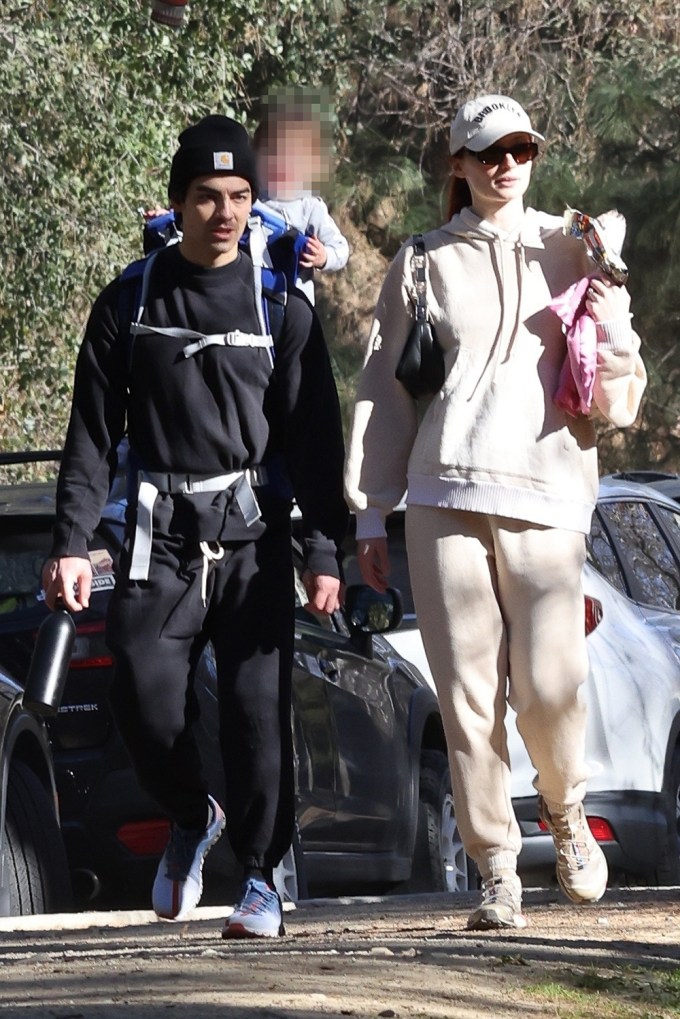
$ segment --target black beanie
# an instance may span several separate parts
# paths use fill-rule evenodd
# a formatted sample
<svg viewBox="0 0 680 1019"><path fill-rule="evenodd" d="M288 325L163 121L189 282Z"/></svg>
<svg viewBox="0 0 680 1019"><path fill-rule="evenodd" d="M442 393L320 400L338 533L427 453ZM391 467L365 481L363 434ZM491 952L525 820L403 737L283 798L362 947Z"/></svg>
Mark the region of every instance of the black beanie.
<svg viewBox="0 0 680 1019"><path fill-rule="evenodd" d="M179 147L172 160L168 190L170 200L183 198L190 183L195 177L222 172L243 178L250 183L255 199L258 189L255 154L252 150L247 132L242 125L228 117L220 115L210 115L186 129L179 136Z"/></svg>

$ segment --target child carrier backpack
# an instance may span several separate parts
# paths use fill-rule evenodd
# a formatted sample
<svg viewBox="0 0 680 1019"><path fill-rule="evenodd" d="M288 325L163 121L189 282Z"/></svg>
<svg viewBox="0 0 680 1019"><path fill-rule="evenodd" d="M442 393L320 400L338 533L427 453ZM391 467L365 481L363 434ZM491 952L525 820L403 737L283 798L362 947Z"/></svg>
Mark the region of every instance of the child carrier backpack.
<svg viewBox="0 0 680 1019"><path fill-rule="evenodd" d="M288 225L284 219L261 203L255 202L246 230L238 245L248 252L253 262L255 289L262 332L271 334L275 345L282 332L288 289L295 285L299 256L307 240L305 235ZM159 251L179 241L181 237L173 211L169 210L147 221L144 226L143 241L145 256L129 264L119 276L123 283L136 282L136 286L122 287L119 309L119 324L127 324L121 330L128 349L128 364L131 363L132 338L129 331L129 324L138 319L140 309L145 305L149 279L155 258Z"/></svg>
<svg viewBox="0 0 680 1019"><path fill-rule="evenodd" d="M308 239L307 235L296 228L289 225L284 218L264 203L257 201L253 205L247 228L238 244L243 250L250 250L252 245L252 235L254 230L261 230L265 241L264 264L267 268L284 273L288 287L293 288L300 273L299 259ZM181 231L177 224L174 211L168 210L148 220L144 223L143 238L143 246L145 255L181 240Z"/></svg>
<svg viewBox="0 0 680 1019"><path fill-rule="evenodd" d="M288 227L283 219L266 209L266 223L259 203L255 203L248 227L239 243L249 254L253 263L256 304L262 334L271 336L273 343L271 354L275 357L276 345L282 334L288 289L295 284L289 282L289 273L296 270L298 256L306 241L305 235ZM121 285L118 309L119 334L121 341L125 343L128 369L132 367L132 354L134 339L132 324L138 322L146 301L148 287L154 261L161 250L182 239L171 211L146 222L145 226L144 247L148 253L142 258L132 262L120 274ZM292 499L292 489L280 454L270 454L266 463L271 488L285 499ZM128 478L130 483L135 465L131 459L128 463ZM285 259L287 270L277 267Z"/></svg>

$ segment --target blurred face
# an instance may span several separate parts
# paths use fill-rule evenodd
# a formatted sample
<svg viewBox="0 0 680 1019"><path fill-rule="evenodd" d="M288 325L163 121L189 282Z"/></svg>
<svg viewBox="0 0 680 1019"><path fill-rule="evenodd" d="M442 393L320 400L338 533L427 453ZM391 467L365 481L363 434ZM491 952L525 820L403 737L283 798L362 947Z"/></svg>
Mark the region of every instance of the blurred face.
<svg viewBox="0 0 680 1019"><path fill-rule="evenodd" d="M452 167L455 175L466 179L472 195L474 211L483 218L511 203L522 204L524 195L530 183L532 164L530 159L524 162L517 161L524 158L525 154L523 146L534 141L527 133L513 133L500 139L487 151L493 162L487 163L481 162L474 153L466 151L461 155L452 157ZM511 151L505 152L500 151L518 146L517 159ZM485 152L477 155L485 156Z"/></svg>
<svg viewBox="0 0 680 1019"><path fill-rule="evenodd" d="M311 190L322 176L323 158L320 148L319 129L310 123L291 120L277 122L267 141L258 153L258 166L260 178L269 196L283 200L297 197L301 192Z"/></svg>
<svg viewBox="0 0 680 1019"><path fill-rule="evenodd" d="M181 214L183 237L179 247L184 257L195 264L207 267L216 267L234 261L238 255L238 243L245 230L252 206L252 191L248 181L239 177L221 174L199 176L191 181L185 199L181 202L173 202L173 209Z"/></svg>

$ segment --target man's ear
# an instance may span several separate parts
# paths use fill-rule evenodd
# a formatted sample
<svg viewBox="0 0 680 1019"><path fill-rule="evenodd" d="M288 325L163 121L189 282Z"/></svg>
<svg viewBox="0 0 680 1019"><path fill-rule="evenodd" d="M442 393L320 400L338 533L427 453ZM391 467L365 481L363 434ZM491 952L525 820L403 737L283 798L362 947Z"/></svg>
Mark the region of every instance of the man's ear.
<svg viewBox="0 0 680 1019"><path fill-rule="evenodd" d="M178 230L182 230L182 213L183 203L175 199L171 199L169 203L170 209L174 212L175 220L175 224Z"/></svg>

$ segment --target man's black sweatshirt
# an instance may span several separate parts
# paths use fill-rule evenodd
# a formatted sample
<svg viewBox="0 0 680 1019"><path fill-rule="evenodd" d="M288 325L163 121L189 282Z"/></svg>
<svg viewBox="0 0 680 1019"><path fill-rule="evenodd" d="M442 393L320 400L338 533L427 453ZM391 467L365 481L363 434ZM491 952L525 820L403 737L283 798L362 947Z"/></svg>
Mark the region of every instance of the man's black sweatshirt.
<svg viewBox="0 0 680 1019"><path fill-rule="evenodd" d="M182 353L187 340L153 333L129 339L127 317L138 283L117 278L100 295L92 309L76 365L73 404L58 483L57 510L52 556L84 556L106 500L119 442L127 430L134 463L146 471L211 476L274 462L282 457L302 516L307 564L314 573L338 576L336 548L344 536L348 515L341 488L344 452L338 397L320 324L313 309L296 290L288 294L283 327L272 354L263 347L210 345L189 357ZM158 328L179 327L205 334L260 333L252 261L243 251L232 264L206 269L186 261L175 244L156 255L141 322Z"/></svg>

